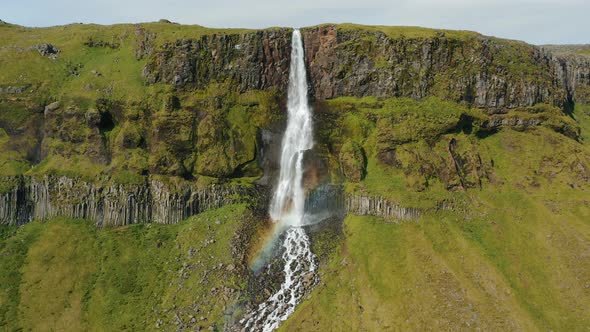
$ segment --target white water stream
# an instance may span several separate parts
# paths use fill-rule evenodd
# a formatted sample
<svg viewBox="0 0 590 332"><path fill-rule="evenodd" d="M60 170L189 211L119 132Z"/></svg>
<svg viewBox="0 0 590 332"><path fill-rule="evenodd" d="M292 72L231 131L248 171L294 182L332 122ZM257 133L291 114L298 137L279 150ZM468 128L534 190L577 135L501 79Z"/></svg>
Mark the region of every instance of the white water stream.
<svg viewBox="0 0 590 332"><path fill-rule="evenodd" d="M308 104L306 69L305 71L304 52L300 31L294 29L292 41L291 61L289 75L288 100L288 121L282 144L279 180L272 199L269 211L271 217L281 229L285 229L284 238L282 245L284 252L281 258L284 262L284 280L279 290L262 303L250 317L243 322L246 331L261 330L265 332L274 330L292 313L304 294L306 289L316 279L315 272L317 268L314 254L311 252L309 239L303 228L305 197L305 192L302 181L303 177L303 153L313 147L311 111Z"/></svg>

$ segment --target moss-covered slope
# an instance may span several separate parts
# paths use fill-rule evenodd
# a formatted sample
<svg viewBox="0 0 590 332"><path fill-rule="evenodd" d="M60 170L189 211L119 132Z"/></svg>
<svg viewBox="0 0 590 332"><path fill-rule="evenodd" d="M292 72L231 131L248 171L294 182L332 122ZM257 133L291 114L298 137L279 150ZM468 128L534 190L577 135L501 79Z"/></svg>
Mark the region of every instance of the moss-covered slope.
<svg viewBox="0 0 590 332"><path fill-rule="evenodd" d="M261 176L261 167L268 158L262 137L269 132L279 132L283 120L290 51L290 29L274 28L264 30L216 29L167 23L104 26L76 24L49 28L28 28L4 23L0 28L0 134L0 175L59 173L94 178L99 175L108 175L123 182L140 181L139 176L158 174L192 179L198 177L229 178ZM502 113L544 102L571 113L575 100L584 101L588 86L588 63L553 57L539 48L519 42L487 37L475 33L406 27L378 27L343 24L304 28L304 37L312 96L317 100L348 96L399 97L423 98L431 96Z"/></svg>
<svg viewBox="0 0 590 332"><path fill-rule="evenodd" d="M260 175L259 168L248 164L255 159L257 130L276 120L280 111L279 97L284 93L270 87L263 92L265 79L261 48L269 39L287 41L274 35L288 36L285 28L258 32L250 30L221 30L162 23L105 26L89 25L72 25L48 28L28 28L11 25L0 26L0 125L3 137L0 173L6 175L55 172L92 178L108 173L123 181L135 175L160 174L191 178L198 175L220 177ZM183 40L208 41L205 45L186 50L183 55L198 58L199 85L188 91L176 91L174 85L152 84L160 77L167 77L163 70L156 75L149 64L161 62L172 65L174 61L159 56ZM237 90L231 81L215 76L222 66L230 79L240 70L249 84ZM287 76L288 57L270 54L282 62L273 77ZM290 52L287 46L273 45L272 51ZM177 66L192 66L179 55ZM245 54L250 56L248 63L235 65ZM223 44L226 49L214 50L217 44ZM220 59L220 68L215 67L216 59ZM251 67L258 63L262 64L258 69ZM267 64L267 68L275 68L274 64ZM230 40L238 45L227 44Z"/></svg>
<svg viewBox="0 0 590 332"><path fill-rule="evenodd" d="M241 229L253 217L242 205L231 205L221 209L210 211L176 225L141 225L112 229L98 229L90 223L80 220L58 219L43 223L34 222L18 229L2 227L0 247L0 326L7 331L26 329L49 331L100 330L149 330L185 328L214 328L221 330L228 319L223 315L234 306L244 288L244 248L240 239L246 236Z"/></svg>

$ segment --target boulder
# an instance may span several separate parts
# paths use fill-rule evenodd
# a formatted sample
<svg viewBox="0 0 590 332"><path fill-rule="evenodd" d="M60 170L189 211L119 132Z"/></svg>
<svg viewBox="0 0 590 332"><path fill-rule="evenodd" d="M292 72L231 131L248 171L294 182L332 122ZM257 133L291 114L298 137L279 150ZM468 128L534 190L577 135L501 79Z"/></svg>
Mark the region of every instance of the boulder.
<svg viewBox="0 0 590 332"><path fill-rule="evenodd" d="M44 107L44 115L47 116L49 115L56 110L60 108L60 104L58 101L51 103Z"/></svg>
<svg viewBox="0 0 590 332"><path fill-rule="evenodd" d="M61 51L56 47L51 44L45 43L40 43L42 44L35 45L34 48L43 56L48 56L55 55Z"/></svg>
<svg viewBox="0 0 590 332"><path fill-rule="evenodd" d="M23 85L21 86L12 86L0 87L0 93L9 94L18 94L22 93L26 91L26 89L30 87L30 85Z"/></svg>
<svg viewBox="0 0 590 332"><path fill-rule="evenodd" d="M100 113L95 109L91 108L84 114L86 121L87 125L91 127L97 127L100 125L101 117Z"/></svg>

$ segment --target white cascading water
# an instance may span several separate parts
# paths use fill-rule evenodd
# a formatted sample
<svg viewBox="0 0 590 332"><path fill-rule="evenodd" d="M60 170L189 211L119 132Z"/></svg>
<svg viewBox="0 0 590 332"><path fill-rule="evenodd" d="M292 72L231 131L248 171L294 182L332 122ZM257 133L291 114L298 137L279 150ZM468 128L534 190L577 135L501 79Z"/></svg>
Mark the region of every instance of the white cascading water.
<svg viewBox="0 0 590 332"><path fill-rule="evenodd" d="M307 93L308 89L304 59L304 53L300 31L294 30L292 38L292 46L288 93L288 121L282 144L279 180L273 196L269 211L271 218L286 230L284 235L283 248L284 273L285 279L279 290L259 306L254 314L248 319L243 322L246 330L253 330L272 331L293 312L305 291L305 284L315 280L315 272L317 267L314 254L311 252L309 238L302 227L304 215L305 193L302 182L303 176L303 153L313 147L311 111L308 104Z"/></svg>
<svg viewBox="0 0 590 332"><path fill-rule="evenodd" d="M296 226L301 224L303 218L305 197L302 183L303 171L303 152L313 147L311 112L308 103L306 73L304 61L304 52L301 37L299 30L294 30L292 38L291 65L290 65L288 95L288 121L282 144L279 181L274 193L269 212L272 219L286 224Z"/></svg>

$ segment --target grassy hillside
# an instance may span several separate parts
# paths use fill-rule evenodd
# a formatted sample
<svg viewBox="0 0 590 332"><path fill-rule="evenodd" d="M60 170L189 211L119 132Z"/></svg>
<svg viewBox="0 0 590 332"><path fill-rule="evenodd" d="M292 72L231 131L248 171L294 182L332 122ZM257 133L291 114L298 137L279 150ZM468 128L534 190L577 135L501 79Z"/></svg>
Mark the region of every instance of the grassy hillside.
<svg viewBox="0 0 590 332"><path fill-rule="evenodd" d="M484 192L476 196L481 207L467 214L447 212L424 216L418 223L391 224L375 218L350 216L345 220L345 240L322 267L322 281L309 300L305 301L290 320L281 328L286 331L395 330L403 329L468 330L477 327L488 330L532 330L583 331L588 327L590 295L589 289L590 207L587 203L590 197L565 197L561 200L550 201L522 193ZM174 322L173 316L164 311L175 305L180 308L190 308L197 302L201 313L186 313L183 319L207 317L202 326L222 325L221 312L226 304L210 294L211 288L240 287L241 282L222 271L214 270L207 283L201 283L201 275L219 263L232 264L228 237L237 227L240 208L231 207L200 216L177 226L138 226L108 230L98 230L83 221L57 220L46 223L32 223L18 230L3 228L1 264L3 325L9 329L18 328L74 330L83 329L153 329L158 319ZM208 249L189 258L190 247L196 247L210 237L217 241ZM205 263L192 271L182 268L186 264ZM220 218L220 226L212 221Z"/></svg>
<svg viewBox="0 0 590 332"><path fill-rule="evenodd" d="M282 327L282 331L405 330L471 330L478 328L483 330L570 331L586 331L590 326L588 307L590 299L590 267L588 260L590 240L589 207L585 206L579 211L551 212L543 203L525 196L512 197L498 193L488 193L481 200L491 212L484 217L464 218L451 213L425 216L419 223L395 225L370 217L347 217L345 224L346 240L323 269L323 281L313 294Z"/></svg>
<svg viewBox="0 0 590 332"><path fill-rule="evenodd" d="M590 45L586 44L577 44L579 45L573 44L575 45L542 45L542 47L549 50L553 53L559 55L578 55L588 57L590 57Z"/></svg>
<svg viewBox="0 0 590 332"><path fill-rule="evenodd" d="M445 123L455 123L461 114L475 114L458 106L437 104L436 113L429 111L429 102L342 99L331 101L332 107L344 114L338 127L341 133L323 132L329 143L334 136L356 140L366 153L366 176L360 181L343 180L349 192L387 197L406 206L417 206L426 210L416 222L396 224L371 216L347 216L344 225L344 240L321 267L322 283L282 327L281 331L333 331L464 330L587 331L590 327L590 155L588 113L585 106L577 106L574 117L581 128L580 141L570 139L546 126L504 129L490 135L462 130L446 130ZM461 154L475 151L481 161L479 170L489 165L480 185L460 187L443 172L449 153L444 143L453 139L463 148ZM398 140L394 150L399 162L388 165L379 159L379 150L388 148L387 139L381 139L389 132ZM396 120L384 131L379 128L379 118L393 116ZM411 117L404 116L404 107L411 107ZM445 209L437 208L437 202L445 202ZM399 157L402 149L407 156Z"/></svg>
<svg viewBox="0 0 590 332"><path fill-rule="evenodd" d="M181 25L166 23L143 23L141 24L122 24L107 26L91 24L74 24L45 28L30 28L11 25L6 26L0 25L0 65L3 69L0 74L0 82L7 85L23 83L31 84L35 94L40 95L44 93L50 98L57 99L65 97L72 99L79 98L95 98L105 94L114 94L113 98L128 101L140 101L149 91L140 77L145 62L136 60L136 50L142 37L140 32L147 29L153 36L153 48L159 47L166 42L184 38L197 38L218 33L241 33L255 31L244 29L213 29L195 25ZM58 48L59 52L56 58L41 57L35 47L43 43L50 43ZM102 76L95 75L92 70L98 71Z"/></svg>
<svg viewBox="0 0 590 332"><path fill-rule="evenodd" d="M256 31L245 29L215 29L166 23L144 23L106 26L78 24L45 28L30 28L11 25L0 25L0 158L0 175L39 174L58 173L95 179L108 175L121 182L138 181L147 173L180 176L187 178L200 175L226 177L253 159L257 128L271 122L279 109L276 91L248 91L240 93L223 82L212 82L201 90L177 91L168 84L147 84L142 77L142 72L151 53L179 39L198 40L202 37L223 34L235 36ZM255 166L252 171L238 170L248 176L259 175ZM45 106L52 104L56 107L44 113ZM200 141L197 156L197 135ZM197 134L202 119L201 133Z"/></svg>
<svg viewBox="0 0 590 332"><path fill-rule="evenodd" d="M78 330L155 330L157 326L168 330L185 324L196 327L221 329L224 323L224 311L232 305L244 283L238 276L239 259L232 242L237 231L249 217L244 206L229 206L201 214L177 225L141 225L111 229L96 229L93 224L80 220L57 219L44 223L34 222L18 229L2 227L0 250L0 323L2 330L72 331Z"/></svg>
<svg viewBox="0 0 590 332"><path fill-rule="evenodd" d="M469 330L586 331L590 326L590 195L587 178L578 177L576 160L588 157L588 145L541 127L525 133L509 129L478 140L478 149L494 159L494 177L482 187L456 191L440 189L413 191L408 179L379 164L371 165L366 178L352 185L417 202L443 198L452 203L450 209L426 212L418 221L397 224L369 216L348 216L344 223L344 235L318 241L322 257L320 284L282 327L282 331ZM45 223L32 223L20 228L2 227L0 249L1 323L9 328L77 330L82 329L156 329L157 323L165 330L175 329L177 313L182 321L196 320L197 326L222 328L224 322L223 313L231 308L245 281L226 267L236 263L231 249L233 236L248 217L243 206L231 206L202 214L178 225L140 225L122 228L97 230L91 224L78 220L56 220ZM370 179L372 168L381 168L382 183L379 187ZM325 242L333 242L337 248L327 252ZM586 121L582 121L583 137L587 128Z"/></svg>

